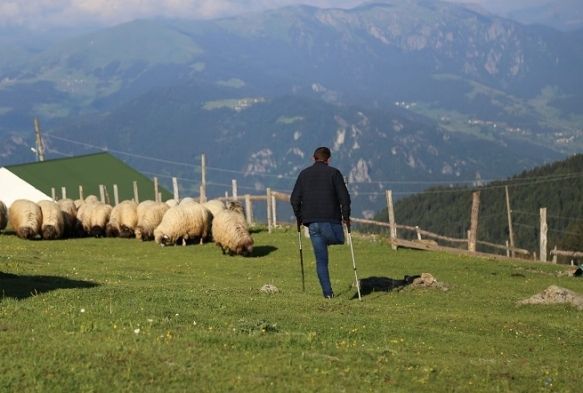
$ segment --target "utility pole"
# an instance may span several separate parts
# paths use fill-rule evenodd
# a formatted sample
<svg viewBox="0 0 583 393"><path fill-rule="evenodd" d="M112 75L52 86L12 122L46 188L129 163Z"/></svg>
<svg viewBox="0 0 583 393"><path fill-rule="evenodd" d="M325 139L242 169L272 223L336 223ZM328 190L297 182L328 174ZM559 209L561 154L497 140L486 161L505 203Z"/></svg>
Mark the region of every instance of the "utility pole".
<svg viewBox="0 0 583 393"><path fill-rule="evenodd" d="M35 117L34 120L35 134L35 138L36 150L35 152L37 157L37 161L44 161L45 157L44 156L45 148L44 143L42 137L39 120L38 121L38 117Z"/></svg>

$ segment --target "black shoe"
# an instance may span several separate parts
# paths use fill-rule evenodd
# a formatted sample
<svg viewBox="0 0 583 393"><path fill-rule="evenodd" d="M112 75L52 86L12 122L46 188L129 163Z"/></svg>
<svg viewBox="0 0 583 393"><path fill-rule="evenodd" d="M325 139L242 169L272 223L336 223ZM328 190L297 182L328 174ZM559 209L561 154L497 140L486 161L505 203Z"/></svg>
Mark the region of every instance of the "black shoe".
<svg viewBox="0 0 583 393"><path fill-rule="evenodd" d="M330 299L334 298L334 294L330 294L332 295L326 295L325 297L326 299Z"/></svg>

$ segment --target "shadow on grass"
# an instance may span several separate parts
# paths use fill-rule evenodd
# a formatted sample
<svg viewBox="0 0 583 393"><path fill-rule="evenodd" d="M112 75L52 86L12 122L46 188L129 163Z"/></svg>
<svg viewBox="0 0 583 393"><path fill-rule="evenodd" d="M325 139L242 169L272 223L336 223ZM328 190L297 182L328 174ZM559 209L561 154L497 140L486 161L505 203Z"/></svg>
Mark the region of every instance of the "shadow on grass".
<svg viewBox="0 0 583 393"><path fill-rule="evenodd" d="M54 290L61 289L84 288L91 288L100 285L89 281L72 280L64 277L52 276L30 276L13 274L0 272L0 301L5 298L23 299Z"/></svg>
<svg viewBox="0 0 583 393"><path fill-rule="evenodd" d="M420 275L409 276L411 275L405 275L403 279L393 279L389 277L379 277L375 276L359 279L361 296L363 297L375 292L388 292L401 289L408 285L412 284L415 279L421 277ZM358 298L358 293L355 293L350 300Z"/></svg>
<svg viewBox="0 0 583 393"><path fill-rule="evenodd" d="M272 246L267 245L269 246L255 246L251 255L251 257L264 257L277 250L279 248Z"/></svg>

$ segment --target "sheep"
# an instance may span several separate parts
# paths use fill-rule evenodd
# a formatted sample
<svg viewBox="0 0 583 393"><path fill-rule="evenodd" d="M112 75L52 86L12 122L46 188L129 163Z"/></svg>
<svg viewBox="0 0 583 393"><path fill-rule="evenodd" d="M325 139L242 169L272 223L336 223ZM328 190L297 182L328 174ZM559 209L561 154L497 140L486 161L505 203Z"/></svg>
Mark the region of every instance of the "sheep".
<svg viewBox="0 0 583 393"><path fill-rule="evenodd" d="M65 230L64 216L59 205L55 202L51 200L42 200L37 203L40 208L42 213L42 222L41 226L42 238L46 240L53 240L62 238Z"/></svg>
<svg viewBox="0 0 583 393"><path fill-rule="evenodd" d="M190 197L186 197L181 200L178 205L182 205L194 203L194 204L198 204L198 203L195 199Z"/></svg>
<svg viewBox="0 0 583 393"><path fill-rule="evenodd" d="M41 208L35 203L29 200L23 199L18 199L13 202L9 209L8 217L11 228L15 231L17 236L23 239L31 239L40 238L39 232L40 232L42 221L42 215Z"/></svg>
<svg viewBox="0 0 583 393"><path fill-rule="evenodd" d="M154 231L154 236L156 243L162 246L177 244L180 240L184 246L189 241L195 242L207 239L210 234L210 211L197 203L186 203L167 210L158 226Z"/></svg>
<svg viewBox="0 0 583 393"><path fill-rule="evenodd" d="M63 214L64 222L64 236L69 237L73 237L78 235L78 229L80 224L77 218L77 208L74 201L71 199L61 199L57 201L57 202Z"/></svg>
<svg viewBox="0 0 583 393"><path fill-rule="evenodd" d="M85 205L85 200L83 199L76 199L75 201L74 199L74 204L76 209L79 209L84 203Z"/></svg>
<svg viewBox="0 0 583 393"><path fill-rule="evenodd" d="M137 211L138 221L135 231L135 235L136 239L145 241L154 239L154 230L160 223L164 215L170 208L167 203L156 202L152 201L144 201L138 205Z"/></svg>
<svg viewBox="0 0 583 393"><path fill-rule="evenodd" d="M90 202L84 204L79 208L78 217L81 222L84 232L89 235L97 237L100 237L104 235L106 226L109 220L112 208L110 205L99 202L90 203Z"/></svg>
<svg viewBox="0 0 583 393"><path fill-rule="evenodd" d="M0 202L0 231L4 230L6 228L8 219L8 214L6 206L1 200Z"/></svg>
<svg viewBox="0 0 583 393"><path fill-rule="evenodd" d="M221 211L226 209L225 203L218 199L214 199L203 203L202 205L208 209L209 209L213 216L214 217L215 216Z"/></svg>
<svg viewBox="0 0 583 393"><path fill-rule="evenodd" d="M126 200L113 207L110 217L109 222L106 226L106 236L111 237L115 237L117 236L127 238L133 237L138 218L137 215L137 203L132 200Z"/></svg>
<svg viewBox="0 0 583 393"><path fill-rule="evenodd" d="M84 200L85 203L98 203L101 201L96 197L98 196L92 195L88 195Z"/></svg>
<svg viewBox="0 0 583 393"><path fill-rule="evenodd" d="M165 202L169 207L173 207L178 205L178 201L174 199L170 199Z"/></svg>
<svg viewBox="0 0 583 393"><path fill-rule="evenodd" d="M234 201L230 200L225 203L226 209L229 210L239 213L244 216L244 212L242 204L238 201Z"/></svg>
<svg viewBox="0 0 583 393"><path fill-rule="evenodd" d="M248 230L245 218L242 214L231 210L225 210L214 216L212 227L212 236L217 246L219 246L224 254L228 252L230 256L234 254L248 256L253 252L253 240Z"/></svg>

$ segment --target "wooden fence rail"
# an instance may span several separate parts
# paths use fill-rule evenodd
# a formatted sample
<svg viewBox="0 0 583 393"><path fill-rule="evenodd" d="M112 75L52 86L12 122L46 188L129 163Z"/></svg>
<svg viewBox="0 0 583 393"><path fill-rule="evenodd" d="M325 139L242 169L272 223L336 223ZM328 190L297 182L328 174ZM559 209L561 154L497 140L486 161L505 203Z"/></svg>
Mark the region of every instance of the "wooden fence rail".
<svg viewBox="0 0 583 393"><path fill-rule="evenodd" d="M397 246L448 251L455 250L477 254L485 254L476 252L476 244L506 251L507 257L516 253L528 256L533 255L536 259L536 252L532 253L528 250L515 247L512 234L509 242L504 245L483 241L476 239L477 227L477 212L479 205L479 193L473 193L471 227L474 232L468 230L468 238L454 238L437 234L414 226L395 224L391 190L387 190L387 204L389 216L389 222L384 222L367 219L350 217L353 223L377 226L387 228L392 246L395 250ZM249 225L254 224L253 211L253 201L267 202L267 224L270 234L273 227L277 227L277 200L289 204L291 194L272 190L269 187L264 195L254 195L246 194L239 197L237 193L237 185L235 180L232 180L232 197L225 192L225 196L216 198L224 201L233 200L244 202L245 214ZM547 252L546 247L546 209L541 209L540 242L541 261L546 261ZM558 250L556 247L548 253L553 257L553 262L557 263L557 256L576 258L583 258L583 251L576 251ZM468 249L446 247L421 241L423 237L458 244L466 244ZM397 230L415 232L418 241L398 239ZM109 196L104 185L99 185L100 200L109 202ZM203 183L201 187L200 202L206 201L205 179L203 174ZM173 184L174 198L179 199L177 178L172 178ZM133 181L133 188L134 200L139 203L137 181ZM158 179L154 177L155 199L162 199L158 191ZM117 185L113 185L115 204L119 203ZM511 211L509 206L508 193L506 189L506 199L508 215ZM79 185L79 198L83 200L83 187ZM66 198L67 194L65 187L61 187L62 198ZM53 186L52 191L53 199L56 199L56 191ZM509 226L512 227L511 219L509 215ZM497 254L486 254L492 256L501 257ZM202 155L202 163L204 168L204 155Z"/></svg>
<svg viewBox="0 0 583 393"><path fill-rule="evenodd" d="M467 244L469 239L461 239L448 237L436 234L416 227L397 224L397 229L407 230L435 239L456 243L462 243ZM530 255L530 251L523 249L510 247L506 245L501 245L484 241L477 241L477 244L488 246L499 249L523 254ZM390 228L390 224L389 223L366 219L354 218L351 217L351 221L355 223L380 226Z"/></svg>

